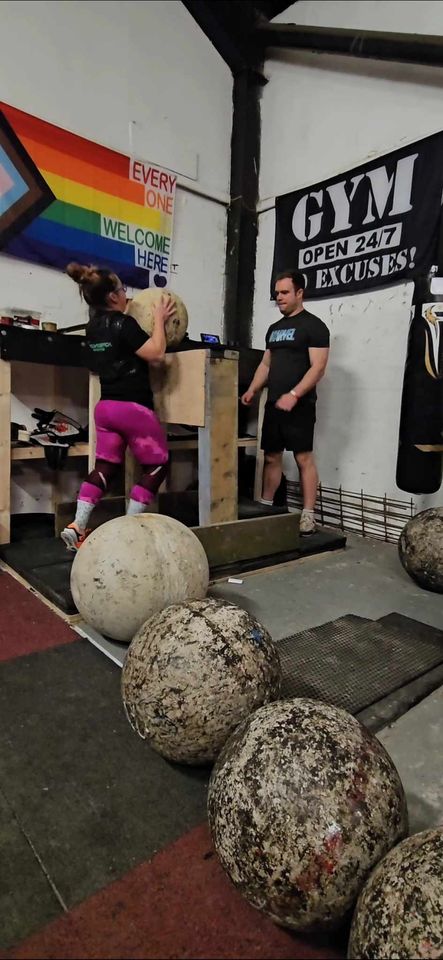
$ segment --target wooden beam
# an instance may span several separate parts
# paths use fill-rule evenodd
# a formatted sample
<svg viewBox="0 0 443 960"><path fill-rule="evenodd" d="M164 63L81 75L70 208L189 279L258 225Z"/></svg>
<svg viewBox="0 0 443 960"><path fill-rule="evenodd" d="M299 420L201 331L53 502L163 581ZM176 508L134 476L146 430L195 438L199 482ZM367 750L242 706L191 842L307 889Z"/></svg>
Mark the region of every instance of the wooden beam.
<svg viewBox="0 0 443 960"><path fill-rule="evenodd" d="M289 552L297 549L299 542L299 514L281 514L223 523L210 526L192 528L204 548L211 568L222 567L232 563L256 559Z"/></svg>

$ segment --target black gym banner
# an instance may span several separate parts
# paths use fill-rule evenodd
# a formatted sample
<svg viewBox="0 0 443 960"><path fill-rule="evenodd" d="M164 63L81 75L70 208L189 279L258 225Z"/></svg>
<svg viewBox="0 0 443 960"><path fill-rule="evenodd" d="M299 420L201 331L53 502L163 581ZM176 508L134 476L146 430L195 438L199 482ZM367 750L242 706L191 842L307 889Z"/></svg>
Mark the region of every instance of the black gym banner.
<svg viewBox="0 0 443 960"><path fill-rule="evenodd" d="M306 299L351 294L409 280L418 273L423 273L435 262L443 188L443 132L439 132L327 180L276 198L276 219L274 257L270 291L273 298L275 275L285 270L298 269L306 276Z"/></svg>

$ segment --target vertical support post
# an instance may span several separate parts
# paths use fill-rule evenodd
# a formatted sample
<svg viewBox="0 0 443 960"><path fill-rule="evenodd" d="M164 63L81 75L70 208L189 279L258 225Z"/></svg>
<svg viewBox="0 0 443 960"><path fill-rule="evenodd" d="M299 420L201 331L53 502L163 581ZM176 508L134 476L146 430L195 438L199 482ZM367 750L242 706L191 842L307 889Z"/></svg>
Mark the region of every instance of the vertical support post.
<svg viewBox="0 0 443 960"><path fill-rule="evenodd" d="M246 69L234 75L233 96L233 118L231 144L231 159L230 204L228 209L225 278L224 333L225 341L236 345L251 346L255 266L258 228L258 217L256 207L259 191L260 143L260 89L266 81L259 71L259 62L256 69Z"/></svg>
<svg viewBox="0 0 443 960"><path fill-rule="evenodd" d="M11 485L11 369L9 361L0 360L0 543L10 543L10 507Z"/></svg>
<svg viewBox="0 0 443 960"><path fill-rule="evenodd" d="M199 428L199 524L203 526L237 519L238 514L238 354L235 359L211 357L211 353L207 350L206 361L205 405L205 426Z"/></svg>
<svg viewBox="0 0 443 960"><path fill-rule="evenodd" d="M63 389L63 368L57 366L52 367L53 388L52 405L54 409L58 410L63 409L62 403ZM62 489L62 479L59 471L54 471L52 482L52 510L56 518L59 504L63 500Z"/></svg>
<svg viewBox="0 0 443 960"><path fill-rule="evenodd" d="M90 372L89 379L89 443L88 466L89 473L94 468L96 451L96 436L94 414L95 407L100 398L100 382L98 377Z"/></svg>
<svg viewBox="0 0 443 960"><path fill-rule="evenodd" d="M255 468L254 491L254 500L259 500L262 495L263 480L264 460L264 452L261 448L261 438L265 407L268 393L267 388L264 388L261 393L260 397L259 406L257 428L256 468Z"/></svg>

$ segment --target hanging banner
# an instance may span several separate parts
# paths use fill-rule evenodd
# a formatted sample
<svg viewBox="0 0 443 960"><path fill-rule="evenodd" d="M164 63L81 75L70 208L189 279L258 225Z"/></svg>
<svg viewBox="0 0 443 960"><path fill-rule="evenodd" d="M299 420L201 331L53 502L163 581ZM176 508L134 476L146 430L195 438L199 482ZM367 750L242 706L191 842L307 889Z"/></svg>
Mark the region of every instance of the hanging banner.
<svg viewBox="0 0 443 960"><path fill-rule="evenodd" d="M274 257L270 291L273 298L275 277L279 272L290 269L301 270L307 279L307 299L352 294L390 284L408 281L417 273L425 272L435 261L443 186L443 131L380 157L345 173L309 187L276 198L276 219Z"/></svg>
<svg viewBox="0 0 443 960"><path fill-rule="evenodd" d="M73 260L105 266L115 271L123 282L137 288L167 286L170 266L176 179L174 174L151 163L128 157L40 120L0 102L0 251L31 262L64 270L68 262Z"/></svg>

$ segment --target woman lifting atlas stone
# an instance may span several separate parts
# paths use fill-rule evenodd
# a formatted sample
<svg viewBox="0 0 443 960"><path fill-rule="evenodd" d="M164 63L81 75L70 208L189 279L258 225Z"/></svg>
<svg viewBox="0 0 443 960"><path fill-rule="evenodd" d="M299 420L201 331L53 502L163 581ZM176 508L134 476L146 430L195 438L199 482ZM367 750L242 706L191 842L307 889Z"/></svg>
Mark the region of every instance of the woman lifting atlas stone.
<svg viewBox="0 0 443 960"><path fill-rule="evenodd" d="M69 550L75 551L84 542L91 513L106 491L110 482L123 462L127 446L144 469L141 478L131 491L127 514L132 515L142 513L153 500L166 474L168 458L168 449L166 435L155 413L147 365L164 357L166 347L165 324L175 314L176 306L169 296L163 295L155 311L152 335L148 337L133 317L124 313L127 301L126 288L113 271L72 263L67 266L67 274L79 285L81 294L88 305L90 318L86 331L89 370L100 377L101 397L95 408L94 415L96 431L96 459L94 469L80 487L75 518L60 534Z"/></svg>

